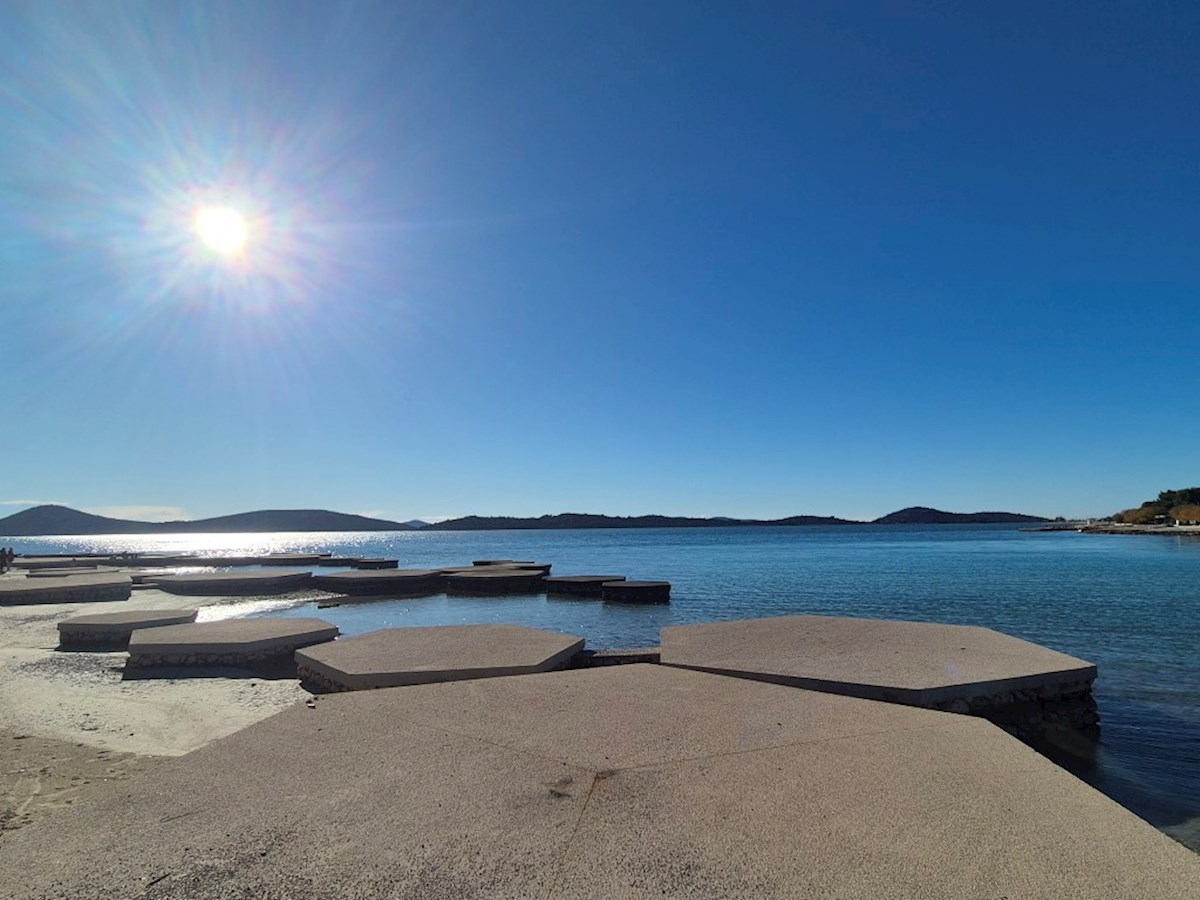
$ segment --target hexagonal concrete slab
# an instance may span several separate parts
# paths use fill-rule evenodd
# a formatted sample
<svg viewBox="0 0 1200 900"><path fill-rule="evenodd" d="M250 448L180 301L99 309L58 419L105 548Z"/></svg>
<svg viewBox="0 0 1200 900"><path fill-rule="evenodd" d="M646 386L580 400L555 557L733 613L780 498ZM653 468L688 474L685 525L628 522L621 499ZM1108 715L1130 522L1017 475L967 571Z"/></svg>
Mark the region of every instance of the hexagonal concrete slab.
<svg viewBox="0 0 1200 900"><path fill-rule="evenodd" d="M662 628L662 663L866 698L929 707L946 702L1047 686L1089 684L1096 677L1095 665L987 628L931 623L818 616L786 616Z"/></svg>
<svg viewBox="0 0 1200 900"><path fill-rule="evenodd" d="M470 625L383 629L296 652L296 662L301 679L333 690L358 690L544 672L565 666L584 647L584 638L515 625Z"/></svg>
<svg viewBox="0 0 1200 900"><path fill-rule="evenodd" d="M324 554L308 553L273 553L258 558L257 562L262 565L271 566L297 566L318 565Z"/></svg>
<svg viewBox="0 0 1200 900"><path fill-rule="evenodd" d="M115 574L122 572L118 567L97 565L98 566L84 567L44 568L27 570L26 575L30 578L54 578L75 575Z"/></svg>
<svg viewBox="0 0 1200 900"><path fill-rule="evenodd" d="M142 896L160 898L285 896L294 900L335 897L490 898L529 897L846 898L850 900L961 900L965 898L1172 900L1196 896L1200 858L983 720L657 666L633 665L324 696L154 768L3 839L5 900Z"/></svg>
<svg viewBox="0 0 1200 900"><path fill-rule="evenodd" d="M625 576L617 575L576 575L574 576L554 576L546 577L543 582L546 592L597 597L602 596L602 587L605 582L625 581Z"/></svg>
<svg viewBox="0 0 1200 900"><path fill-rule="evenodd" d="M418 596L441 592L443 584L443 574L437 570L393 569L378 569L313 575L314 586L324 590L351 595L389 594L395 596Z"/></svg>
<svg viewBox="0 0 1200 900"><path fill-rule="evenodd" d="M94 568L100 565L108 563L108 558L104 557L40 556L17 556L11 565L15 569L32 570L50 568Z"/></svg>
<svg viewBox="0 0 1200 900"><path fill-rule="evenodd" d="M150 579L159 589L173 594L210 596L275 595L313 588L312 573L300 570L280 570L265 572L219 572L196 574L165 575Z"/></svg>
<svg viewBox="0 0 1200 900"><path fill-rule="evenodd" d="M646 581L622 579L603 583L600 588L603 601L609 602L637 604L642 603L666 603L670 602L671 583L663 581Z"/></svg>
<svg viewBox="0 0 1200 900"><path fill-rule="evenodd" d="M122 649L127 646L133 631L140 628L148 628L193 622L198 614L196 609L156 609L154 610L126 611L78 616L63 620L57 624L60 646L66 649Z"/></svg>
<svg viewBox="0 0 1200 900"><path fill-rule="evenodd" d="M394 569L398 568L398 560L385 558L360 558L355 564L356 568L365 570L378 569Z"/></svg>
<svg viewBox="0 0 1200 900"><path fill-rule="evenodd" d="M527 570L510 569L500 565L478 567L478 571L468 571L449 573L444 576L444 583L447 591L457 593L488 594L523 593L537 594L541 592L543 576L540 570Z"/></svg>
<svg viewBox="0 0 1200 900"><path fill-rule="evenodd" d="M213 665L242 666L281 660L290 660L297 649L332 640L340 633L337 627L318 618L259 618L255 619L232 619L140 629L133 632L129 642L128 667Z"/></svg>
<svg viewBox="0 0 1200 900"><path fill-rule="evenodd" d="M119 601L128 599L132 592L132 581L128 576L121 574L99 574L95 575L72 575L50 578L11 578L0 581L0 605L54 604L67 603Z"/></svg>

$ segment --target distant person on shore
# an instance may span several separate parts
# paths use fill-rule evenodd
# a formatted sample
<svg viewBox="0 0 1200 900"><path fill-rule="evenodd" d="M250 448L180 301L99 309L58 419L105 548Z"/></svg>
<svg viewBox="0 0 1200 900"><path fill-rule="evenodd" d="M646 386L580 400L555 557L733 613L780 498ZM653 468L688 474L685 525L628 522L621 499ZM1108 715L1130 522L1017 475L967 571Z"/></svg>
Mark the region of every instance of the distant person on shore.
<svg viewBox="0 0 1200 900"><path fill-rule="evenodd" d="M7 572L12 563L14 555L11 548L0 548L0 574Z"/></svg>

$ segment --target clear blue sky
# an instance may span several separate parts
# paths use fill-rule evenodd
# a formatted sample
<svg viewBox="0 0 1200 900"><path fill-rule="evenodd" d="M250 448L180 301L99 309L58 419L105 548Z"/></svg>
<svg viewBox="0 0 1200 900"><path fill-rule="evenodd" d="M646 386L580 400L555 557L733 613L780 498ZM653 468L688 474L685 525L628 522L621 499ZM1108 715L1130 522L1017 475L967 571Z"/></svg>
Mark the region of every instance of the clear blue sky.
<svg viewBox="0 0 1200 900"><path fill-rule="evenodd" d="M870 518L910 504L1071 515L1103 515L1169 488L1200 484L1196 345L1200 314L1200 4L1187 3L515 3L115 2L7 4L0 11L0 383L4 399L0 515L39 501L156 517L198 517L266 507L319 507L397 517L582 512L773 516L804 513ZM245 254L227 260L200 243L191 226L195 208L212 201L236 207L250 222Z"/></svg>

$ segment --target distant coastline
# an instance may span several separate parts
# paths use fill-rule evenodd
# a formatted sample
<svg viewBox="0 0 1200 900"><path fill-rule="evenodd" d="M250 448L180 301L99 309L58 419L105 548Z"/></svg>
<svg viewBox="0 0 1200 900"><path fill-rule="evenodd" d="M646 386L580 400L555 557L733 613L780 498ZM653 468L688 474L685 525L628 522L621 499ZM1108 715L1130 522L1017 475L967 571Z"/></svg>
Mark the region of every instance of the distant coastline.
<svg viewBox="0 0 1200 900"><path fill-rule="evenodd" d="M953 513L926 507L909 507L868 522L829 516L799 515L776 519L739 519L723 517L698 518L651 515L629 517L571 513L533 517L491 517L469 516L428 524L406 523L322 510L262 510L191 521L151 522L108 518L57 505L40 505L0 519L0 537L75 536L114 534L329 532L520 530L774 526L933 524L1036 524L1050 521L1043 517L1004 512Z"/></svg>

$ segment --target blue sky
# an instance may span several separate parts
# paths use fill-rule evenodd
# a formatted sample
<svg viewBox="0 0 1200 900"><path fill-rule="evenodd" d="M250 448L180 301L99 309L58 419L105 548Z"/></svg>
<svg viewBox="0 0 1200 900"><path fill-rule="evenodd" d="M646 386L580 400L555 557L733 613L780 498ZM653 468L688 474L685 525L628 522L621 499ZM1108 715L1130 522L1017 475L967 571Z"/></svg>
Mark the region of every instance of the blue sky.
<svg viewBox="0 0 1200 900"><path fill-rule="evenodd" d="M198 517L266 507L319 507L396 517L587 512L774 517L801 513L872 517L912 504L1074 516L1106 514L1170 488L1197 484L1196 362L1200 220L1200 6L1168 3L439 3L26 3L0 9L0 380L5 400L0 515L39 501L148 517ZM193 211L212 202L236 207L250 223L244 255L225 259L198 242Z"/></svg>

